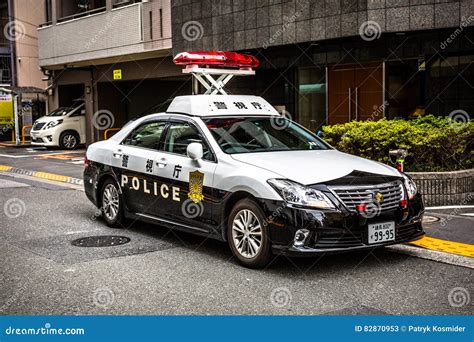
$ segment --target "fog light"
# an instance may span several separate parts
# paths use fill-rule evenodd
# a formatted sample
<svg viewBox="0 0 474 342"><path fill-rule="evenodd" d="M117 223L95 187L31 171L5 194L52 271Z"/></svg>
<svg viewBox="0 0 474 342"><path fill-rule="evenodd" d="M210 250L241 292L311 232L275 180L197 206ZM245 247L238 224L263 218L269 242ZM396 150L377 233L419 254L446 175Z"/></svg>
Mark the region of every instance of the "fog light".
<svg viewBox="0 0 474 342"><path fill-rule="evenodd" d="M301 229L297 231L294 238L294 246L296 247L300 247L304 245L306 240L309 235L309 230L305 229Z"/></svg>
<svg viewBox="0 0 474 342"><path fill-rule="evenodd" d="M48 141L51 142L52 142L52 136L50 135L51 136L47 136Z"/></svg>

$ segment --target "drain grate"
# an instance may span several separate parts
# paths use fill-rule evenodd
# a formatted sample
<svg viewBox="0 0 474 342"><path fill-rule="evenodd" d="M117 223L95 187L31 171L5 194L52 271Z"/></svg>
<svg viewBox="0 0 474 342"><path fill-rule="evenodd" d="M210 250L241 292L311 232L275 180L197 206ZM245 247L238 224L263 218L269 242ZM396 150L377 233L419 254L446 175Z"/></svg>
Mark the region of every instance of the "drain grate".
<svg viewBox="0 0 474 342"><path fill-rule="evenodd" d="M81 238L71 241L72 246L83 247L108 247L122 245L130 242L130 238L122 236L103 235L105 236L91 236Z"/></svg>

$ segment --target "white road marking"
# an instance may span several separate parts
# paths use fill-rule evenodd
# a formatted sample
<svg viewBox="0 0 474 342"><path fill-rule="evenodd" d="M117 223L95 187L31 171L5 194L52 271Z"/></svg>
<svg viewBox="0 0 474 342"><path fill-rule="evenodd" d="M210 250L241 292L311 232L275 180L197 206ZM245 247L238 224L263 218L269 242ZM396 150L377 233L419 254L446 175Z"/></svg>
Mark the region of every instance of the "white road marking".
<svg viewBox="0 0 474 342"><path fill-rule="evenodd" d="M0 157L13 158L26 158L37 157L46 156L57 155L66 154L77 153L75 152L57 152L55 153L46 153L38 154L32 155L34 154L24 155L14 155L0 154Z"/></svg>
<svg viewBox="0 0 474 342"><path fill-rule="evenodd" d="M463 256L437 251L406 245L396 245L392 246L384 247L388 250L399 253L405 254L416 257L424 259L453 265L467 268L474 269L474 258Z"/></svg>
<svg viewBox="0 0 474 342"><path fill-rule="evenodd" d="M474 205L454 205L450 206L441 206L429 207L425 207L425 210L435 210L452 209L465 209L474 208Z"/></svg>
<svg viewBox="0 0 474 342"><path fill-rule="evenodd" d="M5 188L11 188L24 187L28 187L31 185L27 184L18 182L4 179L0 179L0 189Z"/></svg>

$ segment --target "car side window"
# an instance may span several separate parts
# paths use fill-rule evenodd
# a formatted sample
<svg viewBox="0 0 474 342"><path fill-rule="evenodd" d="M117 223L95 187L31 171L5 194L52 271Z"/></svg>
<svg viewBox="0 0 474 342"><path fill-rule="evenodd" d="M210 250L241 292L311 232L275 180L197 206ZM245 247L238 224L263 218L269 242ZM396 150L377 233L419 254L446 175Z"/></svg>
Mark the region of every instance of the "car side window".
<svg viewBox="0 0 474 342"><path fill-rule="evenodd" d="M158 149L159 147L160 140L166 126L166 122L149 122L144 124L143 124L133 130L128 136L122 143L124 145L140 147L152 149Z"/></svg>
<svg viewBox="0 0 474 342"><path fill-rule="evenodd" d="M167 152L187 156L187 148L190 143L194 142L198 142L202 144L203 148L203 159L206 160L213 161L214 159L211 151L206 141L202 135L199 131L194 125L184 122L176 122L170 124L167 135L165 141L164 151Z"/></svg>
<svg viewBox="0 0 474 342"><path fill-rule="evenodd" d="M85 110L86 109L82 108L78 110L72 114L71 113L70 117L74 117L85 116Z"/></svg>

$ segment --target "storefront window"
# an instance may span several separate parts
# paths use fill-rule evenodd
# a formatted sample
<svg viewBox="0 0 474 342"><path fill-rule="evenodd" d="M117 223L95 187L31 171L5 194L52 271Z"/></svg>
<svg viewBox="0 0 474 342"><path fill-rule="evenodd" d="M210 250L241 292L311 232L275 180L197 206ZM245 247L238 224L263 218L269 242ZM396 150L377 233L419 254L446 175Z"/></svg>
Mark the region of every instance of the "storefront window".
<svg viewBox="0 0 474 342"><path fill-rule="evenodd" d="M314 132L319 131L326 122L326 73L324 67L313 67L309 68L300 68L298 71L298 121L304 126Z"/></svg>

